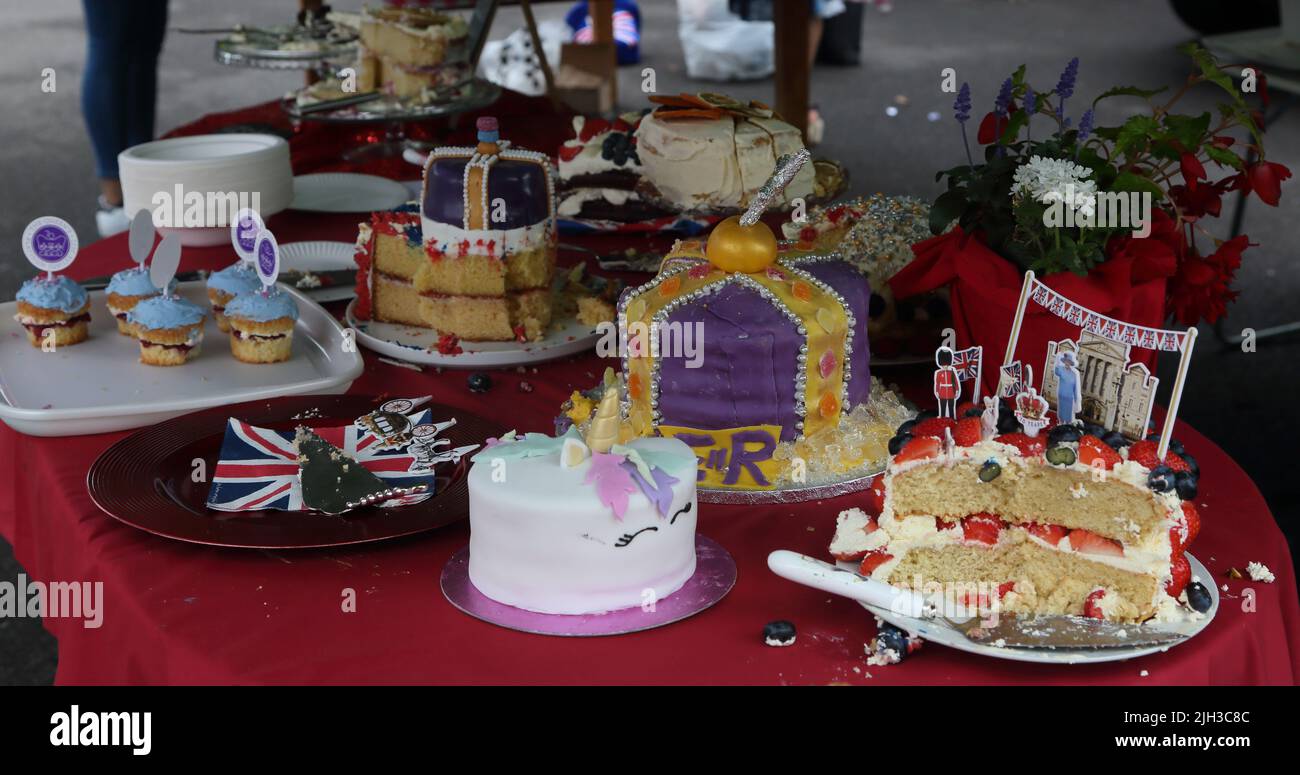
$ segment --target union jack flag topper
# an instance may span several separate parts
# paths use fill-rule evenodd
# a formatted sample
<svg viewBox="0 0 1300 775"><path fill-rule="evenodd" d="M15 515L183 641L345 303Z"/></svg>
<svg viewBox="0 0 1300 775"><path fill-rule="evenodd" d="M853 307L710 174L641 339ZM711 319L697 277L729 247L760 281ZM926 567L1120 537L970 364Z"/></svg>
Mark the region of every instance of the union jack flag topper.
<svg viewBox="0 0 1300 775"><path fill-rule="evenodd" d="M1017 360L1000 367L999 398L1014 398L1020 393L1025 390L1027 385L1032 382L1032 368L1027 369Z"/></svg>
<svg viewBox="0 0 1300 775"><path fill-rule="evenodd" d="M952 366L956 371L960 381L974 381L972 401L978 403L980 398L982 371L982 358L983 346L978 345L954 352Z"/></svg>
<svg viewBox="0 0 1300 775"><path fill-rule="evenodd" d="M231 417L228 423L207 503L209 509L232 512L268 509L286 511L307 511L303 502L298 455L294 442L295 430L262 429ZM474 445L448 449L451 440L438 438L438 434L455 424L455 419L434 423L428 408L405 414L412 430L404 443L395 446L388 443L388 439L358 421L348 425L314 428L317 434L393 487L409 488L425 484L424 491L391 499L378 505L384 508L415 504L434 495L436 480L433 469L440 463L453 462L478 447ZM411 407L426 402L426 398L408 402Z"/></svg>

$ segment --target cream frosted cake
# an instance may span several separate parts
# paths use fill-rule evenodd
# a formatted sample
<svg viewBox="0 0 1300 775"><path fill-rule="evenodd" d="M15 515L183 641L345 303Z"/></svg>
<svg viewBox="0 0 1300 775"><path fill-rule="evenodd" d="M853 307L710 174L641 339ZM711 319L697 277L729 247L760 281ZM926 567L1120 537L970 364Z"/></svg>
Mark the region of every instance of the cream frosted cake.
<svg viewBox="0 0 1300 775"><path fill-rule="evenodd" d="M956 421L932 417L904 423L891 444L894 454L868 508L841 512L830 551L839 560L859 563L862 574L901 587L926 591L926 584L963 585L986 607L995 595L1003 611L1039 615L1082 615L1130 623L1176 616L1191 576L1184 550L1199 533L1200 517L1193 502L1199 468L1180 448L1158 462L1154 440L1132 442L1096 427L1058 424L1044 437L1031 438L1018 430L997 434L995 423L975 412Z"/></svg>
<svg viewBox="0 0 1300 775"><path fill-rule="evenodd" d="M770 108L756 102L746 104L718 95L681 95L677 97L654 97L659 107L640 121L635 133L638 160L643 170L642 190L653 201L666 201L685 211L733 211L746 208L757 191L772 174L781 155L794 154L804 149L800 130L778 118ZM777 205L813 195L817 176L811 163L800 169L778 197Z"/></svg>
<svg viewBox="0 0 1300 775"><path fill-rule="evenodd" d="M510 432L475 455L468 477L471 533L468 574L475 587L490 599L526 610L552 614L593 614L639 606L664 598L680 589L695 572L695 537L697 514L694 455L684 442L669 438L635 439L624 445L616 444L618 391L610 386L602 402L602 416L583 439L574 428L557 438L533 432L519 437Z"/></svg>

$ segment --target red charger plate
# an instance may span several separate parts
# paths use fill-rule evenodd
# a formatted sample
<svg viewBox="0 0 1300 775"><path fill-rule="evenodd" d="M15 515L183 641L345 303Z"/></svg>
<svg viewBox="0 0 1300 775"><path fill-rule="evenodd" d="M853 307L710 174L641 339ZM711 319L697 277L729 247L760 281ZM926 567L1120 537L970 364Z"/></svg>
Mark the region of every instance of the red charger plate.
<svg viewBox="0 0 1300 775"><path fill-rule="evenodd" d="M269 549L318 548L371 542L419 533L447 525L468 517L467 459L438 468L436 495L420 504L391 509L368 507L334 517L311 512L260 511L224 512L206 508L209 481L193 482L194 460L203 459L208 477L215 470L228 418L235 417L255 425L276 429L290 429L299 424L325 426L349 423L378 407L384 399L354 395L307 395L255 401L192 412L140 430L110 446L94 463L87 474L87 489L94 503L110 516L130 526L170 539L213 546ZM480 443L504 430L495 422L439 404L427 404L435 421L455 417L457 423L442 434L455 446Z"/></svg>

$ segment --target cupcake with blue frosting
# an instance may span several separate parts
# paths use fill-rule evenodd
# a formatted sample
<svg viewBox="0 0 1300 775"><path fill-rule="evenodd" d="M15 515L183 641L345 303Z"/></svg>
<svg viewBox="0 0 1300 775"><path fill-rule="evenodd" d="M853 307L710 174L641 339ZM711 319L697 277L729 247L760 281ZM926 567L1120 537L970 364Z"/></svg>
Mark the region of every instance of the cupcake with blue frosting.
<svg viewBox="0 0 1300 775"><path fill-rule="evenodd" d="M159 295L163 292L152 284L147 266L136 266L114 274L106 290L106 306L116 320L119 333L130 336L135 335L127 319L128 313L140 302ZM172 280L168 287L168 293L174 293L176 281Z"/></svg>
<svg viewBox="0 0 1300 775"><path fill-rule="evenodd" d="M80 285L61 275L50 277L43 275L27 281L21 287L17 295L17 313L14 318L25 328L30 344L39 348L48 340L54 347L79 343L87 339L90 319L88 294Z"/></svg>
<svg viewBox="0 0 1300 775"><path fill-rule="evenodd" d="M236 359L249 363L274 363L288 360L290 356L293 331L298 315L297 303L292 296L278 287L241 293L225 306L225 314L230 326L231 351Z"/></svg>
<svg viewBox="0 0 1300 775"><path fill-rule="evenodd" d="M240 261L210 275L207 281L207 294L219 329L223 332L229 332L230 328L224 308L240 294L261 289L262 285L254 267L248 262Z"/></svg>
<svg viewBox="0 0 1300 775"><path fill-rule="evenodd" d="M203 338L206 315L204 308L182 297L167 293L140 301L127 314L127 322L131 332L137 337L140 347L140 361L148 365L163 366L175 366L184 364L199 354Z"/></svg>

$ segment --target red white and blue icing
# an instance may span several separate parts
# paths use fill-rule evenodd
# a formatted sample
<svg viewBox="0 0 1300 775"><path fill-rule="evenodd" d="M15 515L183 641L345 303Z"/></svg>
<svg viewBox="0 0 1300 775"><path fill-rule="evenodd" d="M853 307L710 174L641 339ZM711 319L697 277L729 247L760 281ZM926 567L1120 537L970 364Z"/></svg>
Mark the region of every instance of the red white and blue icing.
<svg viewBox="0 0 1300 775"><path fill-rule="evenodd" d="M86 305L88 298L86 291L74 281L61 275L55 275L52 279L42 275L24 282L17 295L18 300L42 309L51 309L70 314L79 311Z"/></svg>

